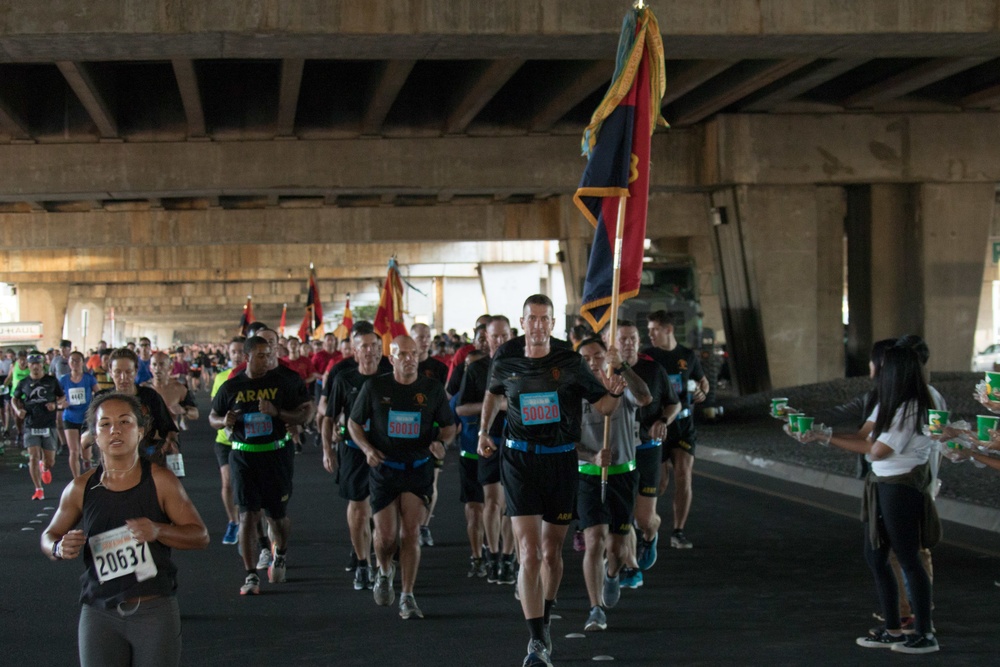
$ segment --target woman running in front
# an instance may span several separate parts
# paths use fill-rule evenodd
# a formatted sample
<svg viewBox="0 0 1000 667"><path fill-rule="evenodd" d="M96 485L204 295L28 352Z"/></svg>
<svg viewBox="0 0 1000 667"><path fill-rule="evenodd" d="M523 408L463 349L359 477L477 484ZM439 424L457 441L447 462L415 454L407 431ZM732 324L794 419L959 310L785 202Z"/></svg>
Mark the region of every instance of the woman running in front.
<svg viewBox="0 0 1000 667"><path fill-rule="evenodd" d="M170 557L171 549L199 549L207 547L210 535L178 479L169 470L140 457L138 447L147 423L137 398L114 392L95 397L86 416L101 454L101 464L75 478L63 491L57 511L41 539L42 551L53 560L70 560L82 555L86 572L82 579L81 610L78 632L80 662L83 667L133 666L174 666L180 664L181 642L180 614L175 596L177 571Z"/></svg>

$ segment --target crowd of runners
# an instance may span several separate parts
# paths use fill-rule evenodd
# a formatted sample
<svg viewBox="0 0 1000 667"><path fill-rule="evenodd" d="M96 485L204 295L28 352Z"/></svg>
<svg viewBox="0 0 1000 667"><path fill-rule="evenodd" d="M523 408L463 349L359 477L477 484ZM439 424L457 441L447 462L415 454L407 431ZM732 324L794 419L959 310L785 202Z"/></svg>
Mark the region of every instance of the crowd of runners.
<svg viewBox="0 0 1000 667"><path fill-rule="evenodd" d="M370 590L375 605L397 605L401 619L424 618L415 595L422 547L432 546L431 520L446 449L457 449L469 552L468 577L515 588L529 634L524 666L552 665L550 621L563 576L563 545L574 523L573 546L583 554L583 572L590 608L583 631L604 631L623 588L638 588L656 561L661 531L673 549L693 548L684 530L692 502L691 477L697 442L693 410L709 390L696 353L677 342L674 317L663 310L648 314L649 346L640 344L639 322L618 320L613 339L576 323L566 341L553 337L555 315L549 298L533 294L514 323L505 315L482 315L464 345L418 324L387 346L368 321L357 321L343 341L330 334L309 343L282 336L259 321L228 343L154 352L148 338L126 347L82 355L66 340L59 351L17 353L4 368L9 397L3 408L6 427L27 451L34 499L44 499L58 447L65 446L74 480L62 494L58 511L42 538L42 550L54 560L84 558L80 651L82 664L112 664L138 643L164 647L147 664L176 664L180 646L172 647L179 621L170 548L203 548L209 534L171 469L180 453L178 432L200 417L196 393L209 392L222 504L228 518L221 542L238 546L242 570L233 594L260 595L263 575L271 585L283 584L289 564L294 468L304 443L320 448L322 467L333 476L346 506L350 572L355 590ZM857 643L912 652L937 650L929 615L930 585L919 542L873 509L879 531L871 532L866 553L876 577L885 623ZM880 417L875 400L858 436L834 436L833 444L868 456L878 474L901 472L882 463L916 436L896 418ZM882 354L896 383L913 383L918 409L942 403L906 365L919 347ZM911 522L925 494L905 495L922 482L906 479L910 487L875 484L873 498ZM905 408L911 394L886 384L893 414ZM669 529L662 529L656 499L670 490ZM904 587L887 575L890 550L900 558ZM896 599L907 605L910 626L901 620ZM145 624L119 622L139 613Z"/></svg>

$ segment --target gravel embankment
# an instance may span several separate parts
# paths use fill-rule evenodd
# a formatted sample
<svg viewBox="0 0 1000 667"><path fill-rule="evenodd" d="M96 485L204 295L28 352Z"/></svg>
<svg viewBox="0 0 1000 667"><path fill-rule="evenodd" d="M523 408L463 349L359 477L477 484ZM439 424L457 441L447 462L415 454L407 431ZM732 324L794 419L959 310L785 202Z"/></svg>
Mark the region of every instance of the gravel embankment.
<svg viewBox="0 0 1000 667"><path fill-rule="evenodd" d="M815 445L803 445L786 436L781 429L782 423L768 416L771 397L788 397L791 405L808 414L817 414L823 409L846 402L869 388L868 378L851 378L738 397L720 397L719 403L725 408L725 413L716 423L699 423L699 442L706 446L729 450L763 458L850 476L855 474L856 456L842 450ZM941 467L942 496L965 502L1000 508L1000 472L988 468L978 469L970 462L955 464L945 460ZM952 420L964 418L974 423L976 414L989 414L972 396L973 387L983 376L979 373L933 373L931 383L944 397L952 413Z"/></svg>

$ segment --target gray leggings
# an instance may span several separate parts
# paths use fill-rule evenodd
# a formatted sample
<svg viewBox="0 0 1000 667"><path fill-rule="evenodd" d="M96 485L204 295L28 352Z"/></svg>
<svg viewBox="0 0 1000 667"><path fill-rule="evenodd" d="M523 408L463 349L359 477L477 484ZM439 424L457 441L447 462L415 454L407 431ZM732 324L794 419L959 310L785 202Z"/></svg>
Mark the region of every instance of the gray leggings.
<svg viewBox="0 0 1000 667"><path fill-rule="evenodd" d="M88 604L82 605L78 631L80 663L82 667L141 667L154 666L175 667L180 664L181 642L181 631L179 607L175 596L168 596L141 602L135 613L127 614L133 605L126 603L122 605L127 615L123 615L117 608L106 609Z"/></svg>

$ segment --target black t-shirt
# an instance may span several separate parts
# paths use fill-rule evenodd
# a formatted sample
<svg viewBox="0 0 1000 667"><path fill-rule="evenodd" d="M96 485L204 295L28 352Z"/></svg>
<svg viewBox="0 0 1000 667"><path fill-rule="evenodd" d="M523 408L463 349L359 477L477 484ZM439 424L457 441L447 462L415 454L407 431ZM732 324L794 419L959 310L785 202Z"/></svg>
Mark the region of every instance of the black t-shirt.
<svg viewBox="0 0 1000 667"><path fill-rule="evenodd" d="M44 375L40 378L33 380L30 376L23 379L15 389L13 396L21 402L26 412L25 427L39 429L56 427L57 410L49 411L46 406L49 403L53 403L63 396L64 392L57 379L50 375Z"/></svg>
<svg viewBox="0 0 1000 667"><path fill-rule="evenodd" d="M679 403L679 399L663 367L645 355L640 355L636 363L632 367L638 376L647 384L652 398L651 402L646 406L639 408L637 415L640 426L640 438L644 443L650 439L649 430L663 415L663 411L666 406Z"/></svg>
<svg viewBox="0 0 1000 667"><path fill-rule="evenodd" d="M458 405L483 402L485 395L491 362L489 358L485 357L468 365L463 375L461 387L458 392ZM506 415L506 411L499 411L495 419L488 429L491 436L502 438Z"/></svg>
<svg viewBox="0 0 1000 667"><path fill-rule="evenodd" d="M359 364L353 356L344 359L337 363L330 371L322 389L323 393L326 397L329 405L335 379L341 373L351 370L356 370ZM380 358L376 375L381 375L393 372L393 367L387 357L384 356Z"/></svg>
<svg viewBox="0 0 1000 667"><path fill-rule="evenodd" d="M678 344L673 350L669 351L654 347L648 348L642 352L649 356L663 367L667 373L670 383L682 403L682 410L691 406L691 397L687 389L687 385L689 378L699 382L704 376L697 354L692 350L682 345ZM676 419L670 428L670 438L678 437L684 438L694 432L694 419L693 414L689 414L685 417Z"/></svg>
<svg viewBox="0 0 1000 667"><path fill-rule="evenodd" d="M391 374L374 377L364 384L355 401L350 416L351 420L362 425L369 423L369 442L390 460L397 462L410 462L430 456L429 445L435 439L438 427L450 426L454 423L443 385L435 380L420 376L411 384L399 384Z"/></svg>
<svg viewBox="0 0 1000 667"><path fill-rule="evenodd" d="M508 401L507 434L509 438L547 446L575 443L579 441L581 430L582 400L593 403L601 399L607 392L603 385L593 374L582 357L572 350L561 348L552 349L545 357L533 359L522 356L499 356L507 342L498 352L491 365L487 388L492 393L506 396Z"/></svg>
<svg viewBox="0 0 1000 667"><path fill-rule="evenodd" d="M326 417L336 418L343 413L346 417L350 417L355 402L362 387L373 375L363 375L354 367L338 374L333 384L327 406Z"/></svg>
<svg viewBox="0 0 1000 667"><path fill-rule="evenodd" d="M498 348L493 358L495 359L512 356L517 357L523 357L526 347L525 336L521 335L510 340L505 343ZM561 349L573 351L572 343L555 337L550 337L550 347L552 350Z"/></svg>
<svg viewBox="0 0 1000 667"><path fill-rule="evenodd" d="M448 382L448 366L433 357L429 357L425 360L418 363L418 374L435 380L444 385Z"/></svg>
<svg viewBox="0 0 1000 667"><path fill-rule="evenodd" d="M294 410L311 399L305 384L296 371L280 366L269 371L262 377L254 379L249 378L244 371L224 382L213 400L212 411L222 417L230 410L239 410L243 413L234 426L231 440L251 444L265 444L281 440L287 435L286 424L278 417L272 417L259 411L259 399L270 400L278 409Z"/></svg>

